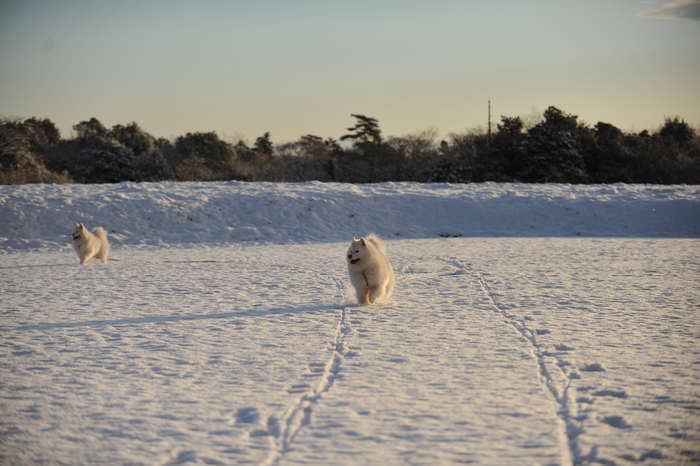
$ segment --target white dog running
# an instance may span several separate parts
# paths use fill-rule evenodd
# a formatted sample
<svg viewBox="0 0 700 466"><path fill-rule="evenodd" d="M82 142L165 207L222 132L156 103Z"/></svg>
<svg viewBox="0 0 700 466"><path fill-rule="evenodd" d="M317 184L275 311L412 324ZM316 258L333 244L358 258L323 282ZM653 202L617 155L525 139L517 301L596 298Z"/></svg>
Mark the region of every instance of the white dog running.
<svg viewBox="0 0 700 466"><path fill-rule="evenodd" d="M72 233L73 245L80 259L80 264L84 264L92 258L104 263L107 259L110 249L106 232L103 228L99 227L95 228L92 233L86 229L82 223L78 223L75 227Z"/></svg>
<svg viewBox="0 0 700 466"><path fill-rule="evenodd" d="M368 305L386 301L391 296L395 283L395 279L392 267L386 255L386 249L384 244L376 234L369 234L367 238L353 239L346 256L350 280L355 290L359 304Z"/></svg>

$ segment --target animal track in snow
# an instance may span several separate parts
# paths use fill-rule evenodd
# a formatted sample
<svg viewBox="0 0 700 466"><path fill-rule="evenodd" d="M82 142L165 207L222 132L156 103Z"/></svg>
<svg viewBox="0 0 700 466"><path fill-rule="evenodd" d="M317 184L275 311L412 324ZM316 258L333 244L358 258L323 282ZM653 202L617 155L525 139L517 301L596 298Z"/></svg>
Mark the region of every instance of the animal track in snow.
<svg viewBox="0 0 700 466"><path fill-rule="evenodd" d="M600 421L602 422L616 428L621 429L625 429L632 427L626 422L622 416L606 416Z"/></svg>
<svg viewBox="0 0 700 466"><path fill-rule="evenodd" d="M245 408L241 408L237 411L235 415L236 423L255 423L259 420L260 414L256 408L252 407Z"/></svg>
<svg viewBox="0 0 700 466"><path fill-rule="evenodd" d="M566 351L571 351L575 349L575 348L567 346L568 345L562 344L558 344L554 345L556 350L559 351L565 352Z"/></svg>
<svg viewBox="0 0 700 466"><path fill-rule="evenodd" d="M287 392L293 394L299 393L303 393L307 392L310 388L311 387L307 384L294 384L287 389Z"/></svg>
<svg viewBox="0 0 700 466"><path fill-rule="evenodd" d="M562 342L545 344L538 342L537 337L552 334L548 329L541 328L533 329L528 326L528 322L534 319L517 315L509 311L508 306L499 304L484 276L469 265L454 259L448 260L442 259L458 269L452 275L468 274L472 276L484 293L494 311L501 316L530 343L538 365L540 379L558 406L557 413L562 422L562 447L564 455L568 455L570 464L581 464L597 456L597 447L593 446L587 454L583 452L578 438L584 431L584 421L589 422L594 420L617 429L632 428L622 416L612 415L593 419L590 415L591 407L597 398L604 397L610 399L625 399L628 395L624 390L614 389L600 389L600 385L586 388L580 387L575 390L588 392L588 396L576 396L572 393L572 380L582 379L582 374L607 371L600 363L591 363L579 366L568 358L576 349Z"/></svg>
<svg viewBox="0 0 700 466"><path fill-rule="evenodd" d="M457 260L452 260L450 263L462 272L451 275L461 275L466 271L478 284L495 312L500 315L517 331L528 341L532 348L539 371L539 378L558 406L557 413L562 422L562 426L560 434L562 443L562 454L566 457L564 461L571 464L578 464L577 458L581 453L576 439L583 430L578 420L579 416L577 403L569 397L571 378L563 369L569 362L559 358L557 353L570 351L574 349L564 344L553 345L554 352L543 350L542 346L537 342L537 336L549 334L547 329L532 329L527 326L526 319L506 311L505 307L498 304L495 297L483 275L470 266Z"/></svg>
<svg viewBox="0 0 700 466"><path fill-rule="evenodd" d="M627 393L623 390L618 390L602 389L604 390L599 390L592 393L593 396L600 396L620 398L625 398L627 397Z"/></svg>
<svg viewBox="0 0 700 466"><path fill-rule="evenodd" d="M324 393L332 387L334 381L339 375L342 361L345 356L349 356L352 352L348 350L347 338L353 332L347 307L341 307L340 312L340 318L334 338L331 344L331 355L325 364L319 363L308 363L311 374L319 378L314 387L307 384L296 384L289 387L287 391L291 393L302 393L287 411L282 419L278 419L271 415L267 422L267 429L261 433L270 436L270 451L266 459L262 462L260 466L269 466L277 464L292 444L300 430L311 422L311 416L314 406ZM338 287L341 297L345 295L345 283L332 276Z"/></svg>
<svg viewBox="0 0 700 466"><path fill-rule="evenodd" d="M604 372L605 370L602 365L598 364L599 363L596 363L592 364L588 364L584 366L579 369L583 372Z"/></svg>

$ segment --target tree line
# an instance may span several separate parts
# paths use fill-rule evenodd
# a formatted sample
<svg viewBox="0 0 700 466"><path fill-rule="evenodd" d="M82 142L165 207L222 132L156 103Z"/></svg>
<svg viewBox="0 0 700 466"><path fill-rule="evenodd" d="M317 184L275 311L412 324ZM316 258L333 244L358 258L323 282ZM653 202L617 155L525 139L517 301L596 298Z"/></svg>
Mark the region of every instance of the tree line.
<svg viewBox="0 0 700 466"><path fill-rule="evenodd" d="M316 180L324 182L368 183L398 181L468 183L485 181L539 183L613 183L700 184L700 134L680 117L668 118L657 131L628 134L611 124L600 122L591 127L552 105L536 121L525 123L521 117L502 117L494 132L478 129L451 135L439 142L435 129L399 137L384 137L376 119L362 115L352 115L357 122L338 140L306 134L293 142L274 145L268 132L257 138L251 146L241 139L235 143L223 141L215 132L188 133L173 140L152 137L135 123L107 128L95 118L74 125L75 137L64 139L53 122L47 119L0 118L0 184L47 183L116 183L124 181L255 181L298 182Z"/></svg>

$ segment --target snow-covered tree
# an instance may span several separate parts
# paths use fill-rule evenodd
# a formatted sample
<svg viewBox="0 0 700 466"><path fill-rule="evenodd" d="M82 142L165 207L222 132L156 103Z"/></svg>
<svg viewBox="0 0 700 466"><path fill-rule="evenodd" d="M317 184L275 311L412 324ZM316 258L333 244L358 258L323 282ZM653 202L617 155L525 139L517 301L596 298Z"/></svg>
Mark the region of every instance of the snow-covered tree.
<svg viewBox="0 0 700 466"><path fill-rule="evenodd" d="M236 151L232 145L220 139L214 131L205 133L189 133L176 139L175 146L176 157L174 163L177 179L183 181L198 180L211 181L218 180L249 179L239 162Z"/></svg>
<svg viewBox="0 0 700 466"><path fill-rule="evenodd" d="M549 107L544 113L545 121L531 129L522 140L523 157L515 161L514 173L519 181L539 183L552 182L579 183L587 181L587 175L584 160L579 141L577 116L567 114L554 107Z"/></svg>
<svg viewBox="0 0 700 466"><path fill-rule="evenodd" d="M85 183L109 183L125 181L152 181L165 179L169 177L167 164L153 137L144 131L135 123L125 126L117 125L109 131L96 117L72 126L77 135L75 139L62 141L49 151L46 157L48 165L58 171L67 170L77 181Z"/></svg>
<svg viewBox="0 0 700 466"><path fill-rule="evenodd" d="M0 118L0 184L47 183L60 183L72 181L67 174L57 174L46 167L44 156L49 149L60 141L60 133L52 121L45 119L30 118L23 121L16 118Z"/></svg>

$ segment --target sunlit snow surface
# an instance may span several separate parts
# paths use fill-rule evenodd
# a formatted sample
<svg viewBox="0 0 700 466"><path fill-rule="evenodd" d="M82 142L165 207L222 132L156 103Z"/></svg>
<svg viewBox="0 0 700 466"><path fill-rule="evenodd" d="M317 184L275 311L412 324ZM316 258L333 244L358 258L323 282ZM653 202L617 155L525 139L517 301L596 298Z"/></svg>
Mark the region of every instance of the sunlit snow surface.
<svg viewBox="0 0 700 466"><path fill-rule="evenodd" d="M129 184L116 185L0 187L0 460L0 464L286 465L457 464L505 465L604 464L684 465L700 463L700 207L697 188L640 186L417 185ZM343 257L351 236L381 232L398 279L391 304L359 308L353 301ZM113 262L80 266L67 236L76 221L113 230Z"/></svg>

